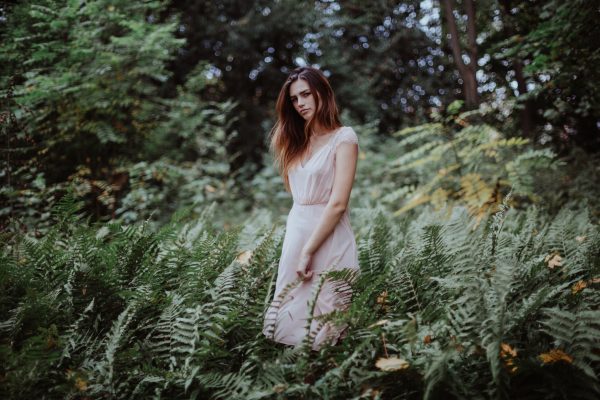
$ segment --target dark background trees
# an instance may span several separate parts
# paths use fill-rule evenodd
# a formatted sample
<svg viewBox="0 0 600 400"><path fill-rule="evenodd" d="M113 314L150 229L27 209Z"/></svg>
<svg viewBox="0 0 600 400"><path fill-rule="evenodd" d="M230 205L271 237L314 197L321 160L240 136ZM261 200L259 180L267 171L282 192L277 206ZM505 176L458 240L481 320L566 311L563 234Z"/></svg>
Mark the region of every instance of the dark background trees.
<svg viewBox="0 0 600 400"><path fill-rule="evenodd" d="M551 148L566 155L576 148L595 155L600 149L599 49L594 38L599 37L597 1L574 0L563 2L492 0L389 1L365 2L356 0L299 2L286 0L130 2L102 0L78 4L56 0L40 0L5 4L0 10L3 192L3 217L26 210L37 197L52 198L49 188L69 182L87 182L90 206L98 218L119 216L119 205L133 187L131 164L145 162L176 166L177 177L192 182L211 177L202 186L202 200L231 195L266 166L266 138L273 121L273 107L279 88L289 71L298 65L310 64L320 66L331 79L347 124L376 124L375 136L384 139L403 128L426 123L446 114L454 100L464 100L463 110L492 109L481 118L508 136L529 138L534 146ZM175 192L178 184L160 180L170 175L154 170L143 184L168 186ZM32 202L23 201L24 192Z"/></svg>
<svg viewBox="0 0 600 400"><path fill-rule="evenodd" d="M257 126L264 132L272 125L272 105L278 89L287 72L299 62L318 65L329 73L343 108L358 122L379 121L379 130L383 136L402 127L427 121L431 107L443 108L456 98L464 98L467 108L477 108L481 102L501 101L512 106L510 116L501 120L513 133L517 128L523 136L536 140L551 141L561 148L575 143L592 151L598 151L598 99L590 85L597 80L595 64L598 49L590 39L599 29L593 21L598 12L597 2L521 2L501 1L382 1L378 2L342 1L289 2L285 1L235 2L172 2L168 10L180 13L186 44L171 65L174 74L172 84L181 83L188 71L201 60L206 60L217 69L222 85L216 99L234 98L239 102L238 121L233 125L241 135L233 146L256 162L260 160L262 134L257 134Z"/></svg>

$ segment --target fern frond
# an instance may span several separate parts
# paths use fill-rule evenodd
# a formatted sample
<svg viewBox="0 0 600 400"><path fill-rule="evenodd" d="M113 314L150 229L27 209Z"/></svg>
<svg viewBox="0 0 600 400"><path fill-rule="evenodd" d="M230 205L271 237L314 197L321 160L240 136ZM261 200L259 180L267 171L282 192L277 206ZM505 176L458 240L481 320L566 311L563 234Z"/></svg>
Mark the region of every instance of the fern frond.
<svg viewBox="0 0 600 400"><path fill-rule="evenodd" d="M598 381L598 376L592 364L598 365L600 361L600 355L598 351L600 343L600 311L596 310L582 310L574 313L554 307L544 309L547 319L541 323L545 327L541 330L553 338L556 347L565 349L566 353L573 357L573 365L579 368L590 378Z"/></svg>

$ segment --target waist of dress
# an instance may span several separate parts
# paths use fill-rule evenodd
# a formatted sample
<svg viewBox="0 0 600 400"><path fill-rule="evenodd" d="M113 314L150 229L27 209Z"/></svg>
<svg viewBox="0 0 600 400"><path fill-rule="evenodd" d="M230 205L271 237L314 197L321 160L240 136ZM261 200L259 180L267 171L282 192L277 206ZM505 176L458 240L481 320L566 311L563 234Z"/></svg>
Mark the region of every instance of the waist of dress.
<svg viewBox="0 0 600 400"><path fill-rule="evenodd" d="M302 206L315 206L319 205L323 206L327 204L328 202L328 200L324 201L310 202L303 202L294 200L293 204L295 205Z"/></svg>

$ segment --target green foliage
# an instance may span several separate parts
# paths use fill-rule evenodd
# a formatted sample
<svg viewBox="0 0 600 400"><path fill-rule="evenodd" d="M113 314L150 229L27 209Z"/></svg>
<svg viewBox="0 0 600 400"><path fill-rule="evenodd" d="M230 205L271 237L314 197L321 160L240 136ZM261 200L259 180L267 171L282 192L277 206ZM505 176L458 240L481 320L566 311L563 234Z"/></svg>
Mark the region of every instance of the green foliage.
<svg viewBox="0 0 600 400"><path fill-rule="evenodd" d="M581 0L564 2L554 0L546 2L523 2L509 6L508 14L503 17L503 25L514 28L507 37L496 37L489 49L495 59L503 63L509 62L514 65L516 61L525 62L524 75L530 88L525 92L519 89L515 111L521 110L525 101L537 107L535 118L538 125L547 124L537 135L542 143L552 141L556 148L568 147L575 143L591 152L597 152L600 148L597 123L600 112L600 97L595 86L600 78L598 70L595 66L600 62L600 50L594 42L587 39L600 35L600 29L593 16L597 8L597 3Z"/></svg>
<svg viewBox="0 0 600 400"><path fill-rule="evenodd" d="M371 207L383 206L399 215L422 205L431 204L438 210L447 205L464 205L479 219L490 213L501 201L505 194L512 190L516 205L522 206L531 203L543 202L554 194L544 184L544 176L557 177L556 167L565 164L549 149L532 147L526 138L509 138L489 125L478 121L481 112L469 112L448 116L445 120L403 129L395 134L395 139L388 139L372 145L368 128L364 134L360 130L360 137L365 139L365 146L359 159L356 183L353 195L358 198L362 206Z"/></svg>
<svg viewBox="0 0 600 400"><path fill-rule="evenodd" d="M465 201L474 213L490 209L512 185L516 200L551 203L555 211L572 198L587 196L594 202L593 178L597 172L588 167L584 177L573 173L560 178L577 181L575 188L566 182L559 196L540 195L539 183L553 180L537 173L551 156L549 151L525 144L515 123L526 102L529 108L533 132L527 135L533 146L553 142L562 157L571 143L597 144L598 91L594 89L598 51L588 39L596 30L591 2L537 3L484 2L477 5L477 31L480 53L481 120L471 121L472 115L460 113L463 103L453 64L441 37L445 32L437 3L383 1L372 4L352 0L337 2L259 1L132 2L105 0L82 4L58 0L44 0L13 3L0 10L0 75L3 79L0 116L2 168L0 224L12 231L25 228L44 234L50 222L49 211L72 183L86 200L86 209L98 220L116 219L166 221L176 207L238 199L235 212L249 209L253 204L279 207L288 198L270 164L264 140L273 122L273 104L285 74L296 64L315 63L328 74L347 124L360 127L362 152L356 196L361 205L381 204L400 211L426 203L442 206L446 200ZM407 120L420 127L399 136L390 134L407 125ZM465 122L472 124L462 130L452 124ZM515 76L520 64L524 69L521 80ZM443 121L436 117L441 111L450 117ZM395 169L388 168L390 158L396 160ZM518 99L513 87L519 83Z"/></svg>
<svg viewBox="0 0 600 400"><path fill-rule="evenodd" d="M426 119L432 105L446 104L452 101L452 91L446 89L454 86L452 75L447 72L453 68L444 50L440 49L438 36L428 29L427 23L423 25L415 23L419 19L430 20L427 9L417 1L396 2L387 0L374 2L366 2L354 0L346 0L338 2L318 1L316 5L322 15L328 16L315 21L316 34L309 36L305 54L306 59L319 65L331 72L331 79L338 101L361 123L370 123L377 119L379 132L390 133L401 127L422 123Z"/></svg>
<svg viewBox="0 0 600 400"><path fill-rule="evenodd" d="M70 161L76 152L87 152L79 155L82 159L105 156L101 151L110 148L111 144L125 144L122 149L129 152L140 144L157 120L157 108L152 99L158 88L152 83L164 81L168 75L165 66L175 48L183 42L173 37L174 21L160 24L144 23L148 16L160 12L162 5L155 1L140 5L124 2L101 1L82 5L50 0L34 4L28 2L20 4L16 14L27 14L28 18L9 18L8 45L2 48L3 56L15 66L11 73L19 76L21 82L16 93L19 103L36 112L36 119L26 121L28 131L44 133L38 143L44 146L49 156L61 155ZM89 146L85 141L96 143L95 147Z"/></svg>
<svg viewBox="0 0 600 400"><path fill-rule="evenodd" d="M287 0L266 0L256 1L234 0L200 0L196 1L171 1L168 6L168 15L177 15L181 27L176 36L187 39L171 65L174 77L165 84L165 90L173 91L178 83L187 81L190 73L196 69L198 64L209 63L211 73L219 83L202 91L203 98L219 101L235 100L239 105L236 120L231 128L239 133L228 150L232 154L237 153L238 157L234 164L234 169L241 168L245 163L258 164L266 147L262 141L272 124L272 111L277 93L290 68L294 66L295 60L303 51L304 37L313 30L313 23L320 18L313 2L302 2ZM251 165L250 174L255 173L257 165Z"/></svg>
<svg viewBox="0 0 600 400"><path fill-rule="evenodd" d="M347 327L347 335L339 345L311 352L308 340L297 349L275 344L261 334L264 313L270 303L282 237L282 228L262 222L259 215L226 232L213 226L214 205L195 218L186 209L174 214L170 222L156 231L147 223L126 226L116 223L90 225L74 195L69 195L52 211L53 227L42 239L21 234L4 243L0 257L1 272L0 311L3 398L74 397L148 398L163 397L232 399L291 398L486 398L572 398L592 398L599 395L597 343L600 339L597 314L600 250L600 232L585 214L564 209L551 220L534 208L519 212L508 207L508 201L485 223L477 223L463 206L449 212L426 209L413 219L396 224L384 210L357 209L356 220L371 221L357 228L361 274L340 270L331 272L324 279L346 291L347 310L319 317L320 322ZM408 367L399 370L378 368L382 361L404 360Z"/></svg>
<svg viewBox="0 0 600 400"><path fill-rule="evenodd" d="M557 166L554 155L549 149L536 149L524 147L529 141L519 138L507 139L491 126L483 124L472 125L463 121L464 127L456 132L440 124L432 124L401 130L397 135L400 140L398 145L401 156L391 163L392 173L397 175L400 182L404 181L411 185L419 184L418 189L413 192L397 213L401 213L421 204L430 202L439 207L452 197L467 205L474 214L486 212L497 203L501 195L511 188L516 195L534 200L538 199L535 189L533 177L542 171Z"/></svg>
<svg viewBox="0 0 600 400"><path fill-rule="evenodd" d="M159 205L165 206L153 219L164 222L175 208L198 203L206 204L229 195L235 179L229 168L233 158L226 150L234 136L225 134L234 120L228 116L236 105L231 102L208 102L198 98L198 92L211 84L206 74L209 66L200 63L171 99L162 97L160 85L170 76L167 66L183 40L175 38L176 18L157 21L165 6L160 2L97 2L83 4L49 1L40 3L25 2L13 6L3 35L7 44L0 51L9 64L1 71L13 78L3 101L8 118L2 121L2 134L9 146L3 150L4 177L6 181L0 192L3 203L0 215L3 224L15 230L21 225L45 232L48 227L49 210L72 184L79 195L86 198L87 209L98 218L122 218L126 221L148 219Z"/></svg>

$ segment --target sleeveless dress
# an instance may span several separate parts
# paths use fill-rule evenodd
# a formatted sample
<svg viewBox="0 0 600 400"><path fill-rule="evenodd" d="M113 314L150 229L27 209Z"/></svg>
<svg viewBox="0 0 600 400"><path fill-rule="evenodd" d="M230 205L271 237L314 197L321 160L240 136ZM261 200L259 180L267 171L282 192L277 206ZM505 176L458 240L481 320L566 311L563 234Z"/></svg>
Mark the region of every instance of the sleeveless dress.
<svg viewBox="0 0 600 400"><path fill-rule="evenodd" d="M350 268L359 272L358 254L354 234L350 224L348 207L335 228L314 254L311 260L312 278L305 281L300 280L296 272L296 264L302 249L321 219L332 190L335 171L335 156L337 147L340 143L349 142L358 144L357 135L351 127L343 127L338 129L324 146L318 149L304 165L300 163L290 171L288 176L294 204L288 214L274 297L265 315L263 333L267 337L277 342L295 346L301 343L307 333L307 320L309 316L309 301L314 298L316 288L321 274L332 269ZM327 279L321 287L314 307L313 316L321 315L345 308L341 293L337 292L334 284ZM334 344L340 339L345 327L337 327L329 322L323 324L313 318L310 328L311 336L314 336L313 350L317 350L326 343Z"/></svg>

